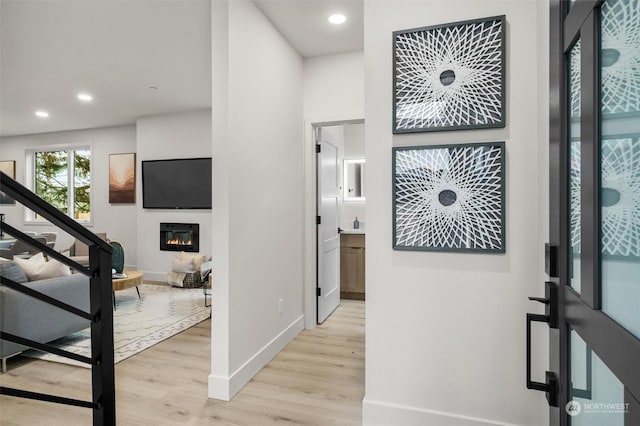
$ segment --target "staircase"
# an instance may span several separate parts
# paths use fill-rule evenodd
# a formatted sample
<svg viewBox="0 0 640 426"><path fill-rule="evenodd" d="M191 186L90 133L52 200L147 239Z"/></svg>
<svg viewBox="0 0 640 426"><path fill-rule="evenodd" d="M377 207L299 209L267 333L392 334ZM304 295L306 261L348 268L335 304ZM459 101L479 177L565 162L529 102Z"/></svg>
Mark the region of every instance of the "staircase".
<svg viewBox="0 0 640 426"><path fill-rule="evenodd" d="M39 249L49 257L57 260L90 278L90 312L85 312L6 278L0 276L0 284L19 292L23 293L90 321L91 333L91 356L87 357L55 348L47 344L31 340L5 332L0 328L0 339L12 342L89 364L92 370L92 401L86 401L0 386L0 395L24 398L89 408L93 410L93 426L116 425L113 323L111 269L112 267L112 249L110 245L69 217L5 174L0 171L0 190L12 197L19 203L38 214L55 226L89 246L89 267L82 266L44 244L35 240L4 221L4 215L0 216L0 231Z"/></svg>

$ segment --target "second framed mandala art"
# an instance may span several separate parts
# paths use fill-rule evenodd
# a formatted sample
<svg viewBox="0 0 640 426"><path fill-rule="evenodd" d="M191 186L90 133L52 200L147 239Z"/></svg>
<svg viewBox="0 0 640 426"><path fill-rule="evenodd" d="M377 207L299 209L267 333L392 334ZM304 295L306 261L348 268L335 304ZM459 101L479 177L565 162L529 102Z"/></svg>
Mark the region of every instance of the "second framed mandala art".
<svg viewBox="0 0 640 426"><path fill-rule="evenodd" d="M505 146L504 142L393 148L393 248L400 250L448 251L471 251L505 253Z"/></svg>
<svg viewBox="0 0 640 426"><path fill-rule="evenodd" d="M418 132L505 127L505 15L475 20L393 32L393 133Z"/></svg>

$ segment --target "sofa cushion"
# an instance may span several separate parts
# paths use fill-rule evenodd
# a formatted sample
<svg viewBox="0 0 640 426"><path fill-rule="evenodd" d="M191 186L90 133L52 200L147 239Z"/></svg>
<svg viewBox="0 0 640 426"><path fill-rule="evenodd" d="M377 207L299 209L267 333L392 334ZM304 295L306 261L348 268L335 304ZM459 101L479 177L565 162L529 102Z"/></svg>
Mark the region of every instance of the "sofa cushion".
<svg viewBox="0 0 640 426"><path fill-rule="evenodd" d="M69 267L55 260L46 261L42 253L39 253L28 259L15 258L15 262L23 269L30 281L34 281L71 275Z"/></svg>
<svg viewBox="0 0 640 426"><path fill-rule="evenodd" d="M194 267L196 271L200 269L201 265L206 261L206 256L204 255L196 254L192 254L184 252L181 252L179 256L182 260L187 260L191 259L193 262ZM183 271L186 272L194 272L192 271Z"/></svg>
<svg viewBox="0 0 640 426"><path fill-rule="evenodd" d="M23 283L28 282L28 277L20 266L14 261L5 260L3 259L0 263L0 276L11 280L18 283Z"/></svg>
<svg viewBox="0 0 640 426"><path fill-rule="evenodd" d="M195 272L196 268L194 266L193 258L183 259L178 255L177 255L172 258L172 272L191 273Z"/></svg>

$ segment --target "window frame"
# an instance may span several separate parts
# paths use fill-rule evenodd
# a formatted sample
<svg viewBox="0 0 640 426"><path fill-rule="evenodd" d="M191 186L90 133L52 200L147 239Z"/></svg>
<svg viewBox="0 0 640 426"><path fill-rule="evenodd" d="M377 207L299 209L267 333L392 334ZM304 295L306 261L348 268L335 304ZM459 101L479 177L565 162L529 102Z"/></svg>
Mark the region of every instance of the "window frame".
<svg viewBox="0 0 640 426"><path fill-rule="evenodd" d="M67 201L67 215L84 226L89 227L93 226L94 214L94 182L93 178L94 172L94 152L92 143L79 143L75 144L68 144L48 145L25 148L25 186L35 193L36 173L36 154L43 152L68 151L68 159L76 151L87 150L90 154L90 176L89 180L90 186L90 220L74 219L74 192L68 188L73 188L74 166L73 161L67 163L72 165L68 174L67 189L69 195ZM47 219L36 219L35 214L32 210L25 208L25 212L24 219L25 225L52 225Z"/></svg>

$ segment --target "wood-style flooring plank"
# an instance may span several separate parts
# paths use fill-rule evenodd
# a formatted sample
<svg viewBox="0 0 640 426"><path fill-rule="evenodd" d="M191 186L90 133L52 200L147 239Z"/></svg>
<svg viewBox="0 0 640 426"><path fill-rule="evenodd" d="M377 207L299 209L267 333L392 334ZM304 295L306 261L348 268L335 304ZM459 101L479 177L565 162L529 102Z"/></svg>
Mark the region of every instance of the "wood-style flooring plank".
<svg viewBox="0 0 640 426"><path fill-rule="evenodd" d="M361 405L364 392L364 302L343 299L340 306L325 323L312 330L304 330L229 402L207 399L207 382L210 371L210 320L205 321L116 365L117 411L118 424L127 426L202 425L255 426L283 425L361 425ZM9 371L0 377L0 385L58 394L81 399L90 399L90 371L83 368L20 357L9 359ZM16 398L0 396L0 424L8 426L46 425L51 426L91 425L91 410Z"/></svg>

